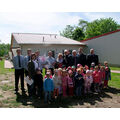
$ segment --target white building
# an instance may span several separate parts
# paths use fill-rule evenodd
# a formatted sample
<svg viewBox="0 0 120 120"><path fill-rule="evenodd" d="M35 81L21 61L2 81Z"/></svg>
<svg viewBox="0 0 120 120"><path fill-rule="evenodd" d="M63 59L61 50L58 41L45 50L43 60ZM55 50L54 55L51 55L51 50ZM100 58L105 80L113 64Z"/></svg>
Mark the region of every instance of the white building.
<svg viewBox="0 0 120 120"><path fill-rule="evenodd" d="M47 53L49 50L53 51L53 56L54 54L55 58L57 57L58 53L63 53L63 50L67 49L70 50L78 50L78 48L87 46L84 44L86 43L82 43L68 38L65 38L65 37L54 34L43 34L27 33L12 33L11 40L11 51L13 54L14 55L16 54L16 50L17 48L21 48L23 56L24 55L28 54L27 53L27 49L30 48L31 48L33 53L34 52L37 50L40 50L40 55L47 55Z"/></svg>
<svg viewBox="0 0 120 120"><path fill-rule="evenodd" d="M88 39L83 41L83 43L87 44L87 47L85 49L86 53L89 53L89 50L92 48L94 48L96 54L99 55L99 59L101 63L104 63L104 61L108 61L109 63L110 64L114 66L120 66L120 30L115 30L117 31L114 31L101 35Z"/></svg>

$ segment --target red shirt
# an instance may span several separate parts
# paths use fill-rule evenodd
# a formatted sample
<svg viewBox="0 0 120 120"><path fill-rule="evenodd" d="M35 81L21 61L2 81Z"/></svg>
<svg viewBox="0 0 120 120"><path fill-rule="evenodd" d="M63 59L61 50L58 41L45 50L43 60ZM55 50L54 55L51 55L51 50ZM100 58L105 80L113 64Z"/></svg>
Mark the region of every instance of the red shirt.
<svg viewBox="0 0 120 120"><path fill-rule="evenodd" d="M100 76L101 78L100 73L99 71L94 71L93 74L93 79L94 83L99 83L100 81Z"/></svg>

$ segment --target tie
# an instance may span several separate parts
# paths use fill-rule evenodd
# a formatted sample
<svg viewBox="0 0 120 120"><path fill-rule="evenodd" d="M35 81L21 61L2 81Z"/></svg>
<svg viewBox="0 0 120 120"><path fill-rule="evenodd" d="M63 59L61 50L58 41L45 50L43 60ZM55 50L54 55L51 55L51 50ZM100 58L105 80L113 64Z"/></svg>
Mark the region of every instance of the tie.
<svg viewBox="0 0 120 120"><path fill-rule="evenodd" d="M28 61L30 61L30 56L28 56Z"/></svg>
<svg viewBox="0 0 120 120"><path fill-rule="evenodd" d="M21 67L20 56L18 56L18 59L19 67Z"/></svg>

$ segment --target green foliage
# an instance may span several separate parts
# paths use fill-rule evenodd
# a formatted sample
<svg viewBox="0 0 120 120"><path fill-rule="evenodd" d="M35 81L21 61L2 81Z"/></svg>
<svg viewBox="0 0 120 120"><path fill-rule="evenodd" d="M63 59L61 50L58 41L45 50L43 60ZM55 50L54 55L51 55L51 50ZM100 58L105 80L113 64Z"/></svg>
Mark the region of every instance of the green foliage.
<svg viewBox="0 0 120 120"><path fill-rule="evenodd" d="M86 33L86 37L84 38L89 38L103 34L109 32L117 30L119 26L112 18L104 18L106 19L102 18L99 20L98 19L91 22L87 24L87 27L85 33Z"/></svg>
<svg viewBox="0 0 120 120"><path fill-rule="evenodd" d="M65 29L61 32L60 31L60 35L68 38L72 38L73 30L74 32L74 27L70 25L67 25Z"/></svg>
<svg viewBox="0 0 120 120"><path fill-rule="evenodd" d="M117 23L114 19L113 21L113 18L100 18L102 19L97 19L91 22L90 22L83 20L79 20L79 21L78 25L73 27L74 26L69 25L65 26L67 27L59 34L65 37L80 41L81 40L82 40L96 36L101 35L108 32L114 31L118 29L120 29L120 25L118 24Z"/></svg>
<svg viewBox="0 0 120 120"><path fill-rule="evenodd" d="M0 55L1 57L8 54L8 53L10 49L10 44L0 44Z"/></svg>
<svg viewBox="0 0 120 120"><path fill-rule="evenodd" d="M80 27L76 27L72 34L72 38L75 40L79 40L77 41L83 40L85 36L82 29Z"/></svg>

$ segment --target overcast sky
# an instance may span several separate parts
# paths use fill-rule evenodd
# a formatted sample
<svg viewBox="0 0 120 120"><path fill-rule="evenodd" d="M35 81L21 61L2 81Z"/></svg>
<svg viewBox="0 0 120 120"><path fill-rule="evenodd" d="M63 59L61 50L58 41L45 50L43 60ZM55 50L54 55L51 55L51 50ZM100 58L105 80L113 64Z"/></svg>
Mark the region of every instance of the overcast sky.
<svg viewBox="0 0 120 120"><path fill-rule="evenodd" d="M24 33L55 33L59 34L59 31L62 31L65 27L66 25L71 24L69 25L74 25L78 24L79 19L83 19L88 21L92 21L96 19L102 18L106 18L111 17L120 24L120 13L115 12L113 13L104 13L106 12L102 13L98 12L100 13L84 12L53 12L55 13L49 12L44 12L46 13L40 12L24 12L26 13L20 12L0 12L0 39L2 43L10 43L11 39L11 33L15 32Z"/></svg>

